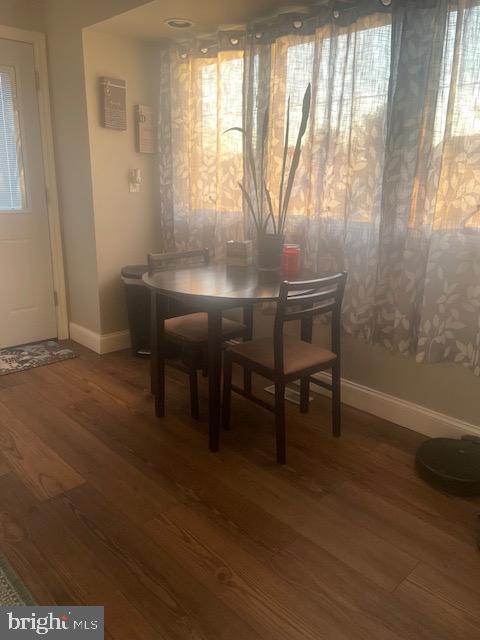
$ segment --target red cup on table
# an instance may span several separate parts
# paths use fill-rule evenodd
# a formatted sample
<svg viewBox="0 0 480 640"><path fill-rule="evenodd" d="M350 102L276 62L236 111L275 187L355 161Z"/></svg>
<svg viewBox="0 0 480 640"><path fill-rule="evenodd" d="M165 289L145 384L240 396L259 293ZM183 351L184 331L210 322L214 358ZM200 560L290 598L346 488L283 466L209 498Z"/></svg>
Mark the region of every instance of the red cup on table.
<svg viewBox="0 0 480 640"><path fill-rule="evenodd" d="M300 268L300 248L298 244L286 244L283 246L282 261L282 269L284 273L289 274L295 274L299 272Z"/></svg>

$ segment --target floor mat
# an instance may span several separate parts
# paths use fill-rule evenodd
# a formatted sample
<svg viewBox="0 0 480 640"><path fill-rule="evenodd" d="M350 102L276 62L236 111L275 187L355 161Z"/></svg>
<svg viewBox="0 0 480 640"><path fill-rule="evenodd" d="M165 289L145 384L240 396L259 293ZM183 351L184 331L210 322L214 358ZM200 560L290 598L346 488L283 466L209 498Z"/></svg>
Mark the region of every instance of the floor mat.
<svg viewBox="0 0 480 640"><path fill-rule="evenodd" d="M2 349L0 351L0 376L45 365L64 360L76 357L76 355L71 349L62 347L57 341L50 340L40 342Z"/></svg>
<svg viewBox="0 0 480 640"><path fill-rule="evenodd" d="M23 583L17 575L5 557L0 555L0 606L7 607L27 605L33 604L33 598Z"/></svg>

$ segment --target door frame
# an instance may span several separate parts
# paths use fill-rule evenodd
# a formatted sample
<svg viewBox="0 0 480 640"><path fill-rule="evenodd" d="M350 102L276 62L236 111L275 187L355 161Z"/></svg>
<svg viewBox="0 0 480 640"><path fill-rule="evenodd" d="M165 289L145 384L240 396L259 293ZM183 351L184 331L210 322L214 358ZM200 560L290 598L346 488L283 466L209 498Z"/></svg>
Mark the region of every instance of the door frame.
<svg viewBox="0 0 480 640"><path fill-rule="evenodd" d="M55 165L48 73L46 42L45 33L25 30L0 25L0 38L31 44L33 48L40 122L40 129L42 144L43 167L44 171L51 254L57 328L57 339L67 339L69 335L69 329L61 228Z"/></svg>

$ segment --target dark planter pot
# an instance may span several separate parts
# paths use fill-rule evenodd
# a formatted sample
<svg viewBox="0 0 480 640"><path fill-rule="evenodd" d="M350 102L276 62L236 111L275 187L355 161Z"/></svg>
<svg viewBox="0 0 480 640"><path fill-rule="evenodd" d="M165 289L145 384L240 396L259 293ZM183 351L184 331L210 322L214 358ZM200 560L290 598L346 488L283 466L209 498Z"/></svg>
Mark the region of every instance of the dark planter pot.
<svg viewBox="0 0 480 640"><path fill-rule="evenodd" d="M276 234L263 234L258 237L257 244L257 268L262 271L280 271L282 263L282 255L284 240L284 236Z"/></svg>

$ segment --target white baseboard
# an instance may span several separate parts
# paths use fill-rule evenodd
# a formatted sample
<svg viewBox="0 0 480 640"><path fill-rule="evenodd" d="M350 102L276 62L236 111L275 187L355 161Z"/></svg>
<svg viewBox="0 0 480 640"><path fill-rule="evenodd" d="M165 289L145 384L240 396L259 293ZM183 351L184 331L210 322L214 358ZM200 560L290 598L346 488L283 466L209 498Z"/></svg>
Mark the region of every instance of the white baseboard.
<svg viewBox="0 0 480 640"><path fill-rule="evenodd" d="M126 349L131 348L130 332L127 330L123 330L106 334L102 334L100 337L100 353L103 354Z"/></svg>
<svg viewBox="0 0 480 640"><path fill-rule="evenodd" d="M78 324L70 322L69 326L71 339L99 354L104 354L120 350L126 349L130 347L130 335L128 330L119 331L106 334L100 334Z"/></svg>
<svg viewBox="0 0 480 640"><path fill-rule="evenodd" d="M100 334L96 333L89 329L75 323L71 322L69 324L70 339L84 346L97 353L100 353Z"/></svg>
<svg viewBox="0 0 480 640"><path fill-rule="evenodd" d="M465 434L480 436L480 425L475 425L394 396L376 390L346 379L342 379L342 402L353 407L430 437L460 437ZM314 376L326 382L331 383L331 374L321 373ZM329 391L311 384L311 391L327 395Z"/></svg>
<svg viewBox="0 0 480 640"><path fill-rule="evenodd" d="M287 387L285 390L285 394L284 396L286 400L300 407L300 391ZM264 391L272 395L275 395L275 384L264 387ZM313 396L309 395L309 401L313 401Z"/></svg>
<svg viewBox="0 0 480 640"><path fill-rule="evenodd" d="M480 425L475 425L394 396L382 392L343 378L342 383L342 402L353 407L430 437L460 437L465 434L480 436ZM104 354L115 351L126 349L130 347L130 338L129 331L125 330L102 335L82 326L71 322L69 326L71 339L99 354ZM324 395L329 395L329 391L311 384L310 390ZM314 376L326 382L331 383L331 375L327 373L321 373Z"/></svg>

